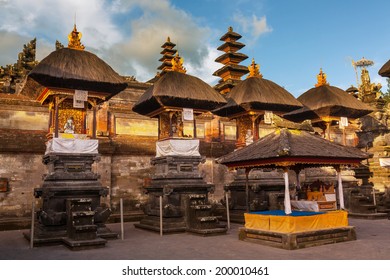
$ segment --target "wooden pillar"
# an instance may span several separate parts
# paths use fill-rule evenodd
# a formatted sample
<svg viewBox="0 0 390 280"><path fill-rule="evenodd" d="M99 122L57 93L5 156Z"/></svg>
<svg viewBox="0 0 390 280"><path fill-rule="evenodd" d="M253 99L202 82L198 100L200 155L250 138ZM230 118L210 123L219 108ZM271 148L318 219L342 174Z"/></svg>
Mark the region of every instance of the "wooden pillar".
<svg viewBox="0 0 390 280"><path fill-rule="evenodd" d="M95 103L93 106L93 113L92 130L92 139L96 139L97 122L97 115L96 117L97 111L97 106Z"/></svg>
<svg viewBox="0 0 390 280"><path fill-rule="evenodd" d="M196 120L194 116L193 123L193 138L197 138L196 125Z"/></svg>
<svg viewBox="0 0 390 280"><path fill-rule="evenodd" d="M248 168L245 169L246 181L245 191L246 195L246 212L248 213L250 212L249 201L249 175L250 169Z"/></svg>
<svg viewBox="0 0 390 280"><path fill-rule="evenodd" d="M331 139L330 136L330 126L331 122L326 122L327 130L327 138L330 142Z"/></svg>
<svg viewBox="0 0 390 280"><path fill-rule="evenodd" d="M55 97L54 108L54 137L57 138L58 138L59 134L59 107L59 97L57 96Z"/></svg>

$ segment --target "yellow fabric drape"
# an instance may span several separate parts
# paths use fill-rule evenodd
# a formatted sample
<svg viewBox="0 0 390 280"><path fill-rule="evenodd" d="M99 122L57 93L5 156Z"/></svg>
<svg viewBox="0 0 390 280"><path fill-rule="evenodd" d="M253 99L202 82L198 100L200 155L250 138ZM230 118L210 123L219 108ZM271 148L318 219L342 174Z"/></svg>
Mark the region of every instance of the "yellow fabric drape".
<svg viewBox="0 0 390 280"><path fill-rule="evenodd" d="M328 212L324 214L308 216L277 216L267 215L251 214L245 213L245 228L250 229L264 230L285 233L290 233L314 230L325 229L331 228L348 226L348 212L340 210L338 211L334 211Z"/></svg>

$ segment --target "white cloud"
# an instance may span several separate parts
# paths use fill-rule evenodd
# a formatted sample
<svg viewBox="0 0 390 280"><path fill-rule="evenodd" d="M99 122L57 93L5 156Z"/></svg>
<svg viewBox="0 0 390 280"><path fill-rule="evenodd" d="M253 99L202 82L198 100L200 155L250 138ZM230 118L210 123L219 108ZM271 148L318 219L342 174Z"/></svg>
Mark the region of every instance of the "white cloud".
<svg viewBox="0 0 390 280"><path fill-rule="evenodd" d="M255 14L250 17L243 15L240 11L233 16L233 20L238 23L241 28L245 33L249 33L252 37L255 42L260 36L261 36L266 33L272 32L272 27L268 26L266 16L262 16L259 20Z"/></svg>
<svg viewBox="0 0 390 280"><path fill-rule="evenodd" d="M212 72L214 68L210 65L218 55L208 47L211 33L209 28L199 25L191 15L175 7L167 0L154 1L150 0L137 1L133 0L91 0L87 1L71 0L39 0L35 1L23 0L4 1L0 0L0 33L2 40L1 48L0 65L7 63L15 63L18 52L22 51L23 44L37 36L37 59L40 60L55 49L55 41L58 40L66 46L67 38L73 27L75 15L78 30L83 34L82 41L86 49L96 54L108 63L119 73L123 75L135 75L138 80L144 81L153 77L157 71L157 67L162 63L157 60L161 57L161 45L166 41L167 35L176 44L181 56L185 59L190 74L199 75L208 80L213 80ZM210 73L211 79L203 73ZM10 53L12 49L17 50L14 54ZM5 47L4 41L9 42Z"/></svg>

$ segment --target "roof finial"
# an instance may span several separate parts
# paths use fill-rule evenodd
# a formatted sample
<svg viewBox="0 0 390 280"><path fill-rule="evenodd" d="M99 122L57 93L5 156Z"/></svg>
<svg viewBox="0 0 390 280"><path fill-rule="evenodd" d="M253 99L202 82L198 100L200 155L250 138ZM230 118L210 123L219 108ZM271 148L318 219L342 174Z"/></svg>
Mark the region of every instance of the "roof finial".
<svg viewBox="0 0 390 280"><path fill-rule="evenodd" d="M233 32L233 27L231 26L228 27L228 32Z"/></svg>
<svg viewBox="0 0 390 280"><path fill-rule="evenodd" d="M82 33L77 31L76 24L74 24L74 27L72 31L68 36L68 42L69 40L68 47L69 48L79 50L84 50L85 46L81 44L81 41Z"/></svg>
<svg viewBox="0 0 390 280"><path fill-rule="evenodd" d="M327 77L325 73L323 73L322 68L320 68L320 72L317 76L317 84L315 84L315 87L317 87L325 85L329 85L329 84L326 79L326 77Z"/></svg>
<svg viewBox="0 0 390 280"><path fill-rule="evenodd" d="M169 35L167 38L167 42L171 42L170 39Z"/></svg>
<svg viewBox="0 0 390 280"><path fill-rule="evenodd" d="M252 58L252 62L250 66L248 66L249 74L247 77L247 78L252 77L258 77L262 78L263 76L260 72L260 67L257 63L256 65L254 58Z"/></svg>
<svg viewBox="0 0 390 280"><path fill-rule="evenodd" d="M172 71L174 71L182 73L186 73L186 69L183 66L184 59L181 57L180 57L178 52L177 52L175 57L171 60L172 64Z"/></svg>

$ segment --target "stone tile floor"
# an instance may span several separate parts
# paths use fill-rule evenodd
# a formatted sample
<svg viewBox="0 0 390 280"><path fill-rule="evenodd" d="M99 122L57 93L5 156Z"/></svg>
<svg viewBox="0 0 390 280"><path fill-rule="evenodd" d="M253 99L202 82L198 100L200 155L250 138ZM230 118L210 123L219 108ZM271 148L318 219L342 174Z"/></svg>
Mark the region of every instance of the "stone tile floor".
<svg viewBox="0 0 390 280"><path fill-rule="evenodd" d="M349 224L356 227L357 240L348 242L320 246L291 251L245 242L238 240L238 229L241 225L233 224L227 235L204 237L186 233L160 236L159 234L135 228L133 223L124 223L125 239L109 240L104 248L76 251L72 251L62 245L29 248L29 242L25 240L22 233L27 230L7 231L0 232L0 260L7 260L340 260L390 260L390 219L372 220L350 219ZM120 233L120 223L107 225L111 230Z"/></svg>

